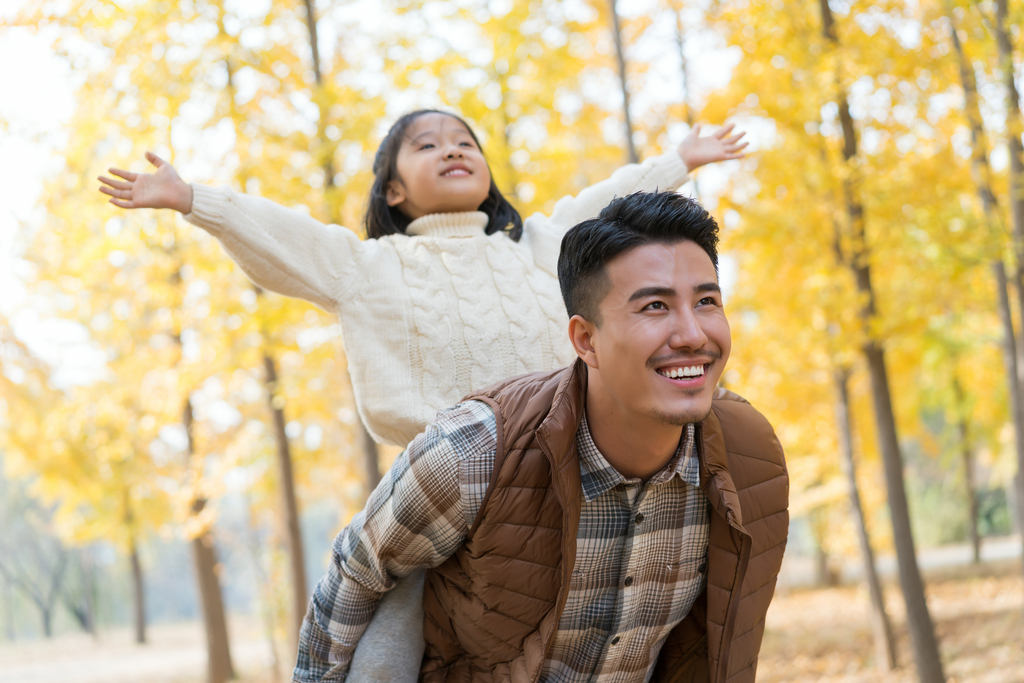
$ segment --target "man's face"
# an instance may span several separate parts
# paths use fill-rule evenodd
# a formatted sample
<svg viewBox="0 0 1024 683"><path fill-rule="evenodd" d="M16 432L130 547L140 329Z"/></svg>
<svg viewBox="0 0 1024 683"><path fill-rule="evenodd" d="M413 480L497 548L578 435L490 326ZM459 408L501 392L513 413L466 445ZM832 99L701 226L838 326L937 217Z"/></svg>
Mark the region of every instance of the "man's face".
<svg viewBox="0 0 1024 683"><path fill-rule="evenodd" d="M611 260L605 267L611 288L599 305L601 326L589 324L593 362L587 362L598 370L601 389L618 414L627 419L646 418L674 425L682 425L703 420L709 413L714 392L730 353L731 339L714 265L704 250L691 240L672 244L650 244L633 249Z"/></svg>
<svg viewBox="0 0 1024 683"><path fill-rule="evenodd" d="M389 206L396 206L407 216L413 219L433 213L476 211L488 196L491 180L490 172L482 153L466 126L454 117L439 113L429 113L417 117L407 128L397 156L398 178L388 182L386 199Z"/></svg>

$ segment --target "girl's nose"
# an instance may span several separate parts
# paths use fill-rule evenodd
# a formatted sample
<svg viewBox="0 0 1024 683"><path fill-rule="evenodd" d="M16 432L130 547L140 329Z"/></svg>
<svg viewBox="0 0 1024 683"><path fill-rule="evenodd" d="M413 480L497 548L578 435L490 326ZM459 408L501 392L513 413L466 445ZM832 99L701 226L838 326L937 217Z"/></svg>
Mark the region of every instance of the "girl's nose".
<svg viewBox="0 0 1024 683"><path fill-rule="evenodd" d="M462 148L457 145L449 145L446 151L445 158L461 158L463 155Z"/></svg>

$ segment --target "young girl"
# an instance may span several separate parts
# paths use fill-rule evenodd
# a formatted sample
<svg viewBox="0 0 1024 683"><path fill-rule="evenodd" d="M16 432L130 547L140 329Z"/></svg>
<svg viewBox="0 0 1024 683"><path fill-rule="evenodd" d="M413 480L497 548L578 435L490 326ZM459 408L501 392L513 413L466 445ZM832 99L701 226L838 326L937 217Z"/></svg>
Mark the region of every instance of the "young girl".
<svg viewBox="0 0 1024 683"><path fill-rule="evenodd" d="M370 433L379 441L406 446L438 413L471 392L511 376L565 366L576 358L566 334L568 321L559 290L556 267L562 235L579 222L595 216L614 196L681 186L693 170L707 163L742 157L742 134L731 135L731 125L704 139L696 127L675 151L618 170L607 180L559 201L550 216L535 214L524 221L496 187L476 137L465 120L448 113L423 109L403 116L392 127L378 149L373 168L375 176L365 220L366 241L347 228L322 224L302 213L229 189L184 184L170 164L147 152L146 158L157 168L153 175L110 169L122 181L100 176L100 191L111 196L110 202L122 208L172 208L219 239L230 255L260 287L309 300L340 316L358 410ZM348 682L416 680L422 655L422 573L403 580L382 600L352 659Z"/></svg>
<svg viewBox="0 0 1024 683"><path fill-rule="evenodd" d="M689 172L709 162L742 157L742 134L730 135L731 125L704 139L696 128L675 151L617 170L609 179L559 201L550 217L536 214L523 221L495 185L477 139L466 122L450 113L417 110L398 119L381 143L373 165L375 177L368 204L365 242L348 228L322 224L304 214L257 197L183 182L170 164L147 152L157 172L146 175L110 168L122 181L100 176L100 190L121 208L172 208L219 239L230 255L260 287L305 299L339 315L359 414L376 440L404 447L441 411L472 391L517 374L555 369L575 359L566 335L567 321L555 272L562 234L579 222L594 217L616 195L682 186Z"/></svg>

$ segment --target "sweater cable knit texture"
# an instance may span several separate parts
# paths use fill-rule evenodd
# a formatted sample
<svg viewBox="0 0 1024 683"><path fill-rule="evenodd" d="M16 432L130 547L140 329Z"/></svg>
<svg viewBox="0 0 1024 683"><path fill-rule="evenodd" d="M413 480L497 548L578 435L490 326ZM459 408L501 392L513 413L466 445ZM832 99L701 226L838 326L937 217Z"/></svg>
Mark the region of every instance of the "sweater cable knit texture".
<svg viewBox="0 0 1024 683"><path fill-rule="evenodd" d="M376 440L405 446L443 409L458 402L462 396L511 376L566 366L576 357L567 338L567 320L557 280L557 259L562 235L577 223L596 216L613 198L634 192L676 188L688 178L679 154L673 152L617 170L609 179L559 201L550 217L537 214L525 219L522 239L516 243L504 233L484 234L488 216L480 212L427 215L411 222L405 233L362 241L354 232L340 226L322 224L304 213L226 189L193 185L193 207L186 219L213 234L255 283L268 290L308 300L339 315L357 404L364 422Z"/></svg>

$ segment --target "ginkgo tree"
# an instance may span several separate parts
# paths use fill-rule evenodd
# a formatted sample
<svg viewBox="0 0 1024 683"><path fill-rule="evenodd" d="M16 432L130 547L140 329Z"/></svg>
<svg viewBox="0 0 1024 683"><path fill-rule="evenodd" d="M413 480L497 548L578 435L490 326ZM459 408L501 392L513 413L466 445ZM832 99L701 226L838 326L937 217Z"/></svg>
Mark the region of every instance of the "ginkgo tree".
<svg viewBox="0 0 1024 683"><path fill-rule="evenodd" d="M990 358L960 403L961 414L986 387L1002 388L994 333L970 334L966 330L999 330L997 308L987 267L1000 249L999 236L966 230L963 198L972 196L969 161L955 146L959 115L942 104L956 86L934 73L920 55L946 56L948 45L925 32L913 43L900 29L923 19L903 4L839 5L817 2L796 11L791 3L721 3L711 17L745 53L727 90L713 97L709 110L758 117L772 126L766 149L750 160L724 201L727 243L741 261L737 302L744 311L736 337L744 359L734 380L739 390L776 418L792 461L797 500L829 480L818 475L837 448L827 443L836 437L826 411L833 401L825 392L816 400L793 400L814 385L829 386L831 370L853 370L851 404L861 449L871 465L875 452L881 456L888 493L887 501L920 680L943 681L942 667L915 560L900 450L910 436L927 450L933 440L922 417L935 396L957 395L964 359ZM977 432L995 443L999 423L980 419ZM922 357L941 358L942 374L921 365ZM869 513L881 501L866 501Z"/></svg>

